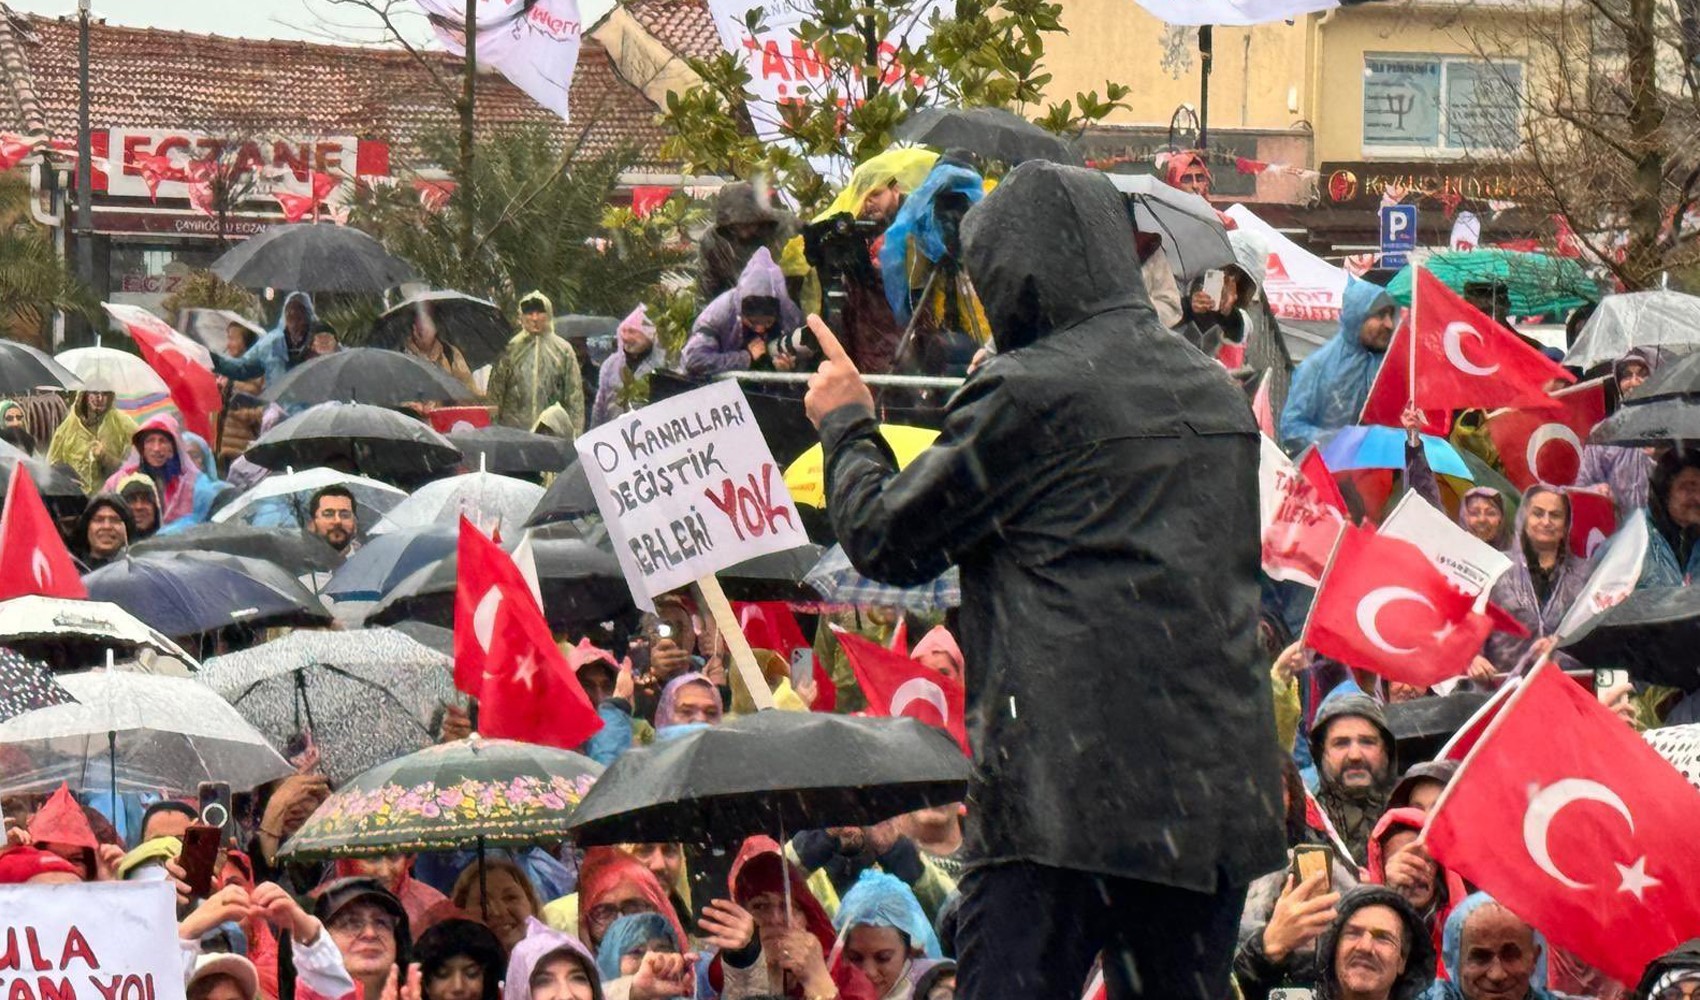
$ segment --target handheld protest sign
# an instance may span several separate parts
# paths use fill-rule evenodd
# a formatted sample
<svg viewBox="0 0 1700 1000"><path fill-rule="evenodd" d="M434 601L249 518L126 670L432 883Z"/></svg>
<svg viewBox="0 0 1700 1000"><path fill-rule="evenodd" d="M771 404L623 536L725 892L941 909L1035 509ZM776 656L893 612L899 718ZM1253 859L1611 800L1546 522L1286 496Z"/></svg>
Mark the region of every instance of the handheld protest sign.
<svg viewBox="0 0 1700 1000"><path fill-rule="evenodd" d="M759 708L771 707L771 695L714 573L752 558L797 547L808 540L782 474L738 384L724 380L632 411L577 438L575 446L636 604L652 611L654 597L697 582Z"/></svg>
<svg viewBox="0 0 1700 1000"><path fill-rule="evenodd" d="M0 995L15 1000L184 1000L185 988L177 931L174 889L170 883L133 881L66 884L25 884L0 886Z"/></svg>

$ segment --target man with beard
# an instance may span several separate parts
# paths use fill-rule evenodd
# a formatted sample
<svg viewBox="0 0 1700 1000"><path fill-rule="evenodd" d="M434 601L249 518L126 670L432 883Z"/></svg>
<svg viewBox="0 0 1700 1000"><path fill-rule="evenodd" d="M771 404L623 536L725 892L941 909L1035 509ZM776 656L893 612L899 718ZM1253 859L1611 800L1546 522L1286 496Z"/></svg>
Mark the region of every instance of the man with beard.
<svg viewBox="0 0 1700 1000"><path fill-rule="evenodd" d="M321 488L311 496L309 507L310 514L309 531L325 540L327 544L345 558L359 547L355 537L358 531L356 504L351 492L344 487L333 485Z"/></svg>
<svg viewBox="0 0 1700 1000"><path fill-rule="evenodd" d="M1386 805L1392 786L1394 741L1381 706L1365 695L1351 694L1327 700L1320 709L1311 728L1310 745L1320 778L1316 797L1341 840L1351 852L1350 862L1362 868L1367 863L1369 838Z"/></svg>
<svg viewBox="0 0 1700 1000"><path fill-rule="evenodd" d="M95 492L119 468L138 429L135 420L115 407L115 393L109 390L88 388L75 394L71 409L56 429L49 444L48 461L54 464L65 464L72 468L86 492Z"/></svg>

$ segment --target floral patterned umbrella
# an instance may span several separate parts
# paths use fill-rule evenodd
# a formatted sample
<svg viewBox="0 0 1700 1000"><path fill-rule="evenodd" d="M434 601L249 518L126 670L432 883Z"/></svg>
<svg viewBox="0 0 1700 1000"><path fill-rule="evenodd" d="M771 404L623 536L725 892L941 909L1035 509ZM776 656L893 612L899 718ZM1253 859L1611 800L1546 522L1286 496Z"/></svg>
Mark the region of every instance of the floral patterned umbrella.
<svg viewBox="0 0 1700 1000"><path fill-rule="evenodd" d="M279 855L299 860L529 845L541 840L564 840L570 815L604 769L581 754L516 741L486 740L475 734L465 740L436 745L370 769L330 796L280 850Z"/></svg>

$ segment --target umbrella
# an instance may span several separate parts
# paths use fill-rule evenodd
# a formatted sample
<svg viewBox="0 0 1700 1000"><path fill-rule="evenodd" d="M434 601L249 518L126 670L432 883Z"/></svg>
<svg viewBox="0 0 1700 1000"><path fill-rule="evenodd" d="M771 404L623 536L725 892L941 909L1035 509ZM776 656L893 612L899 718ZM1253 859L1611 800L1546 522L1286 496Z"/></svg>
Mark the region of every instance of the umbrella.
<svg viewBox="0 0 1700 1000"><path fill-rule="evenodd" d="M424 527L401 529L373 537L352 554L332 574L324 589L325 595L337 601L377 601L413 574L455 553L458 542L458 529L450 526L430 525Z"/></svg>
<svg viewBox="0 0 1700 1000"><path fill-rule="evenodd" d="M434 742L433 719L444 704L458 699L452 680L452 660L393 630L380 628L345 631L299 631L244 651L208 659L197 677L229 702L276 747L283 747L304 731L310 733L320 753L320 764L330 781L339 785L370 767L423 748Z"/></svg>
<svg viewBox="0 0 1700 1000"><path fill-rule="evenodd" d="M12 649L0 647L0 723L26 712L57 705L74 703L76 699L56 680L47 664L26 657Z"/></svg>
<svg viewBox="0 0 1700 1000"><path fill-rule="evenodd" d="M484 472L476 472L441 479L425 484L387 514L379 532L402 528L418 528L433 525L457 525L463 514L475 524L485 529L498 528L509 535L518 526L523 525L544 494L544 488L532 482Z"/></svg>
<svg viewBox="0 0 1700 1000"><path fill-rule="evenodd" d="M374 348L348 348L304 362L289 371L280 381L267 387L261 397L267 401L285 405L309 405L326 402L358 402L393 408L419 402L458 403L474 399L473 394L460 382L439 368L399 351Z"/></svg>
<svg viewBox="0 0 1700 1000"><path fill-rule="evenodd" d="M960 571L953 566L931 582L914 587L903 588L874 581L855 571L842 547L834 544L804 578L825 603L835 605L893 606L923 611L947 609L961 605Z"/></svg>
<svg viewBox="0 0 1700 1000"><path fill-rule="evenodd" d="M303 624L328 621L330 616L312 594L272 564L227 555L207 557L183 552L148 556L126 556L83 577L91 599L111 601L130 610L139 619L169 636L189 636L236 624Z"/></svg>
<svg viewBox="0 0 1700 1000"><path fill-rule="evenodd" d="M1322 458L1331 471L1339 472L1362 469L1405 469L1406 431L1397 427L1353 425L1340 429L1321 449ZM1453 445L1441 438L1423 434L1422 439L1425 456L1433 473L1473 481L1469 468Z"/></svg>
<svg viewBox="0 0 1700 1000"><path fill-rule="evenodd" d="M515 741L483 739L475 734L469 739L433 746L368 770L331 795L280 849L280 856L296 860L455 850L466 847L530 846L538 842L564 839L569 818L603 771L601 765L577 753Z"/></svg>
<svg viewBox="0 0 1700 1000"><path fill-rule="evenodd" d="M1700 297L1666 290L1607 295L1581 329L1564 360L1564 364L1585 370L1617 360L1636 347L1649 347L1670 350L1690 350L1700 346Z"/></svg>
<svg viewBox="0 0 1700 1000"><path fill-rule="evenodd" d="M257 527L302 528L309 521L307 505L313 494L327 486L336 485L348 489L354 498L358 515L370 527L377 519L372 515L381 515L392 509L408 496L406 492L388 483L328 468L318 467L268 476L211 516L214 523L236 522Z"/></svg>
<svg viewBox="0 0 1700 1000"><path fill-rule="evenodd" d="M545 617L556 630L617 617L633 607L630 593L615 555L578 539L533 540L532 547L542 593ZM458 580L457 575L458 553L451 552L448 556L411 574L387 593L365 620L370 624L391 624L410 619L439 624L452 623ZM517 539L503 546L511 552L517 544Z"/></svg>
<svg viewBox="0 0 1700 1000"><path fill-rule="evenodd" d="M1609 417L1594 427L1588 438L1589 443L1627 447L1667 445L1674 440L1700 438L1700 397L1664 397L1645 402L1628 401Z"/></svg>
<svg viewBox="0 0 1700 1000"><path fill-rule="evenodd" d="M293 768L227 703L212 690L192 679L106 670L61 675L58 680L79 702L39 709L0 724L0 743L21 751L33 769L69 769L82 775L81 787L99 787L91 772L106 764L101 774L109 784L119 773L144 774L174 792L194 791L201 782L227 781L235 791L246 791L293 772Z"/></svg>
<svg viewBox="0 0 1700 1000"><path fill-rule="evenodd" d="M173 552L213 552L268 561L297 577L317 571L329 572L343 563L340 555L318 536L296 528L259 527L236 520L219 523L198 524L172 534L152 536L129 546L129 554L136 556Z"/></svg>
<svg viewBox="0 0 1700 1000"><path fill-rule="evenodd" d="M291 466L334 465L346 461L363 475L397 478L421 477L458 465L462 455L443 437L421 421L389 409L362 403L323 402L284 420L256 440L243 456L261 467L278 470Z"/></svg>
<svg viewBox="0 0 1700 1000"><path fill-rule="evenodd" d="M327 223L303 223L274 227L237 245L212 264L211 270L224 281L248 288L274 288L311 292L380 292L412 279L415 273L409 264L390 255L379 242L360 230Z"/></svg>
<svg viewBox="0 0 1700 1000"><path fill-rule="evenodd" d="M893 131L894 138L943 150L962 148L985 158L1013 165L1029 160L1044 160L1077 166L1083 163L1078 153L1062 138L1006 110L994 108L946 108L925 108L909 116Z"/></svg>
<svg viewBox="0 0 1700 1000"><path fill-rule="evenodd" d="M1110 179L1127 203L1136 229L1141 232L1157 234L1161 239L1165 255L1183 289L1208 270L1235 264L1236 260L1220 215L1203 197L1177 189L1148 174L1109 174Z"/></svg>
<svg viewBox="0 0 1700 1000"><path fill-rule="evenodd" d="M451 432L446 435L450 442L462 451L464 466L502 475L559 472L577 459L572 441L493 423L486 427Z"/></svg>
<svg viewBox="0 0 1700 1000"><path fill-rule="evenodd" d="M0 602L0 646L8 646L27 656L49 663L57 673L103 664L110 653L119 659L135 659L137 671L187 676L199 666L193 658L167 636L145 624L116 604L97 600L81 600L30 595Z"/></svg>
<svg viewBox="0 0 1700 1000"><path fill-rule="evenodd" d="M0 339L0 396L28 395L40 388L75 389L82 387L83 380L50 355L34 347L17 341Z"/></svg>
<svg viewBox="0 0 1700 1000"><path fill-rule="evenodd" d="M582 467L575 461L562 471L548 487L524 523L525 527L539 527L600 514L597 501Z"/></svg>
<svg viewBox="0 0 1700 1000"><path fill-rule="evenodd" d="M804 582L806 576L819 560L822 550L820 546L811 543L786 550L754 557L720 571L716 574L727 596L735 601L781 601L791 603L812 603L816 597Z"/></svg>
<svg viewBox="0 0 1700 1000"><path fill-rule="evenodd" d="M1655 400L1700 395L1700 352L1685 355L1662 366L1645 382L1633 390L1623 401L1625 405L1643 405Z"/></svg>
<svg viewBox="0 0 1700 1000"><path fill-rule="evenodd" d="M586 340L597 337L611 337L616 336L620 319L616 317L587 314L562 314L554 317L555 332L565 340Z"/></svg>
<svg viewBox="0 0 1700 1000"><path fill-rule="evenodd" d="M918 809L962 801L970 765L949 734L911 718L876 718L772 710L754 713L668 741L627 751L616 760L574 814L570 829L581 845L663 842L736 844L751 834L841 826L871 825Z"/></svg>
<svg viewBox="0 0 1700 1000"><path fill-rule="evenodd" d="M1395 738L1397 760L1408 762L1433 759L1449 739L1488 702L1490 695L1482 692L1458 692L1450 695L1419 698L1387 705L1385 709L1388 727Z"/></svg>
<svg viewBox="0 0 1700 1000"><path fill-rule="evenodd" d="M453 655L453 629L415 621L405 621L393 626L392 630L452 659Z"/></svg>
<svg viewBox="0 0 1700 1000"><path fill-rule="evenodd" d="M58 361L82 380L86 386L114 392L119 398L142 398L161 395L169 396L169 388L159 374L141 357L117 349L102 347L68 349L55 356Z"/></svg>
<svg viewBox="0 0 1700 1000"><path fill-rule="evenodd" d="M1174 25L1229 25L1244 26L1294 18L1300 15L1339 7L1342 0L1136 0L1139 4L1164 23Z"/></svg>
<svg viewBox="0 0 1700 1000"><path fill-rule="evenodd" d="M825 508L826 496L823 447L818 443L807 450L786 468L784 476L785 484L796 503ZM879 432L891 448L900 468L905 467L937 439L939 432L933 429L887 424L879 426Z"/></svg>
<svg viewBox="0 0 1700 1000"><path fill-rule="evenodd" d="M513 323L496 304L454 291L429 291L409 298L383 313L373 326L366 342L373 346L401 350L411 335L416 316L426 312L436 326L439 339L460 349L469 367L475 370L496 360L514 334Z"/></svg>
<svg viewBox="0 0 1700 1000"><path fill-rule="evenodd" d="M1467 285L1489 283L1505 286L1510 300L1510 313L1519 317L1567 311L1600 298L1598 287L1576 260L1500 249L1469 250L1432 253L1421 265L1453 291L1463 295ZM1397 273L1387 287L1388 293L1401 305L1410 305L1412 268L1408 266Z"/></svg>
<svg viewBox="0 0 1700 1000"><path fill-rule="evenodd" d="M86 505L87 497L73 471L66 465L51 465L44 461L33 458L23 451L4 441L0 441L0 498L4 498L6 489L9 485L14 464L22 463L44 501L60 513L78 513Z"/></svg>
<svg viewBox="0 0 1700 1000"><path fill-rule="evenodd" d="M1648 743L1684 775L1691 784L1700 790L1700 723L1664 727L1647 731L1643 734Z"/></svg>
<svg viewBox="0 0 1700 1000"><path fill-rule="evenodd" d="M1592 668L1626 668L1638 681L1671 686L1687 691L1700 687L1700 587L1652 587L1634 591L1620 603L1599 614L1561 644L1569 653Z"/></svg>

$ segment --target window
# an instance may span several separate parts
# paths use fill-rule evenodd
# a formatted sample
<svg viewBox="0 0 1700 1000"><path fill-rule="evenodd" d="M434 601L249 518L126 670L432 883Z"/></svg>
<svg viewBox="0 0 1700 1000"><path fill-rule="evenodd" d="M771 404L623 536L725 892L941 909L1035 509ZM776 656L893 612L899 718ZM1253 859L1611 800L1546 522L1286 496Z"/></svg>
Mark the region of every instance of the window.
<svg viewBox="0 0 1700 1000"><path fill-rule="evenodd" d="M1521 142L1520 105L1523 66L1511 61L1490 62L1462 57L1403 55L1395 56L1365 56L1362 139L1366 155L1397 153L1448 151L1458 153L1515 149Z"/></svg>

